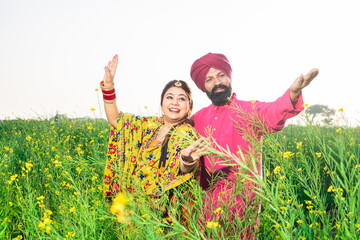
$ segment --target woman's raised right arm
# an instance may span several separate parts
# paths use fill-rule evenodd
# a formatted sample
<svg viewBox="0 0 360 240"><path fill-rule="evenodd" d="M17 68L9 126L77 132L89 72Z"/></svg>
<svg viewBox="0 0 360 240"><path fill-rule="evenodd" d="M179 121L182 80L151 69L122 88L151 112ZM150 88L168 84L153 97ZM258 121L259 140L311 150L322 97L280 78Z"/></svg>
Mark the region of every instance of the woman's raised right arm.
<svg viewBox="0 0 360 240"><path fill-rule="evenodd" d="M105 66L105 73L103 81L103 86L106 90L107 87L108 89L114 87L114 77L116 72L118 61L118 55L115 55L112 60L108 62L107 66ZM117 126L117 120L119 116L119 111L116 104L116 97L114 100L108 101L104 101L104 107L107 119L110 125L112 125L115 129Z"/></svg>

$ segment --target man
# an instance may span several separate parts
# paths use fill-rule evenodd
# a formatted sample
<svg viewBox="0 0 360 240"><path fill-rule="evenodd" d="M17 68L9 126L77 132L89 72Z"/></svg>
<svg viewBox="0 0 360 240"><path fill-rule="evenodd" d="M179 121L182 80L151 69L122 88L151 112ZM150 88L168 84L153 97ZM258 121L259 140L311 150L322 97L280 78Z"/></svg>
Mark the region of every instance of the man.
<svg viewBox="0 0 360 240"><path fill-rule="evenodd" d="M300 75L283 95L274 102L242 101L237 99L236 94L232 92L232 69L228 60L223 54L208 53L194 62L191 68L191 77L199 89L206 93L212 104L195 113L193 117L195 129L204 137L211 137L218 145L217 149L229 149L231 153L239 156L241 151L245 156L244 162L252 154L258 159L257 168L252 170L262 177L262 170L261 155L254 151L254 143L261 142L263 134L283 130L286 120L300 113L303 109L302 89L308 85L318 74L318 69L313 69L304 76ZM252 190L254 186L250 181L243 181L245 185L239 186L239 178L244 178L238 173L242 171L240 167L229 166L213 155L206 155L200 165L200 184L207 194L204 205L204 218L200 222L219 221L230 221L247 218L249 213L258 212L259 202L254 203L255 195ZM233 216L219 216L218 212L225 208ZM186 161L187 153L182 156Z"/></svg>

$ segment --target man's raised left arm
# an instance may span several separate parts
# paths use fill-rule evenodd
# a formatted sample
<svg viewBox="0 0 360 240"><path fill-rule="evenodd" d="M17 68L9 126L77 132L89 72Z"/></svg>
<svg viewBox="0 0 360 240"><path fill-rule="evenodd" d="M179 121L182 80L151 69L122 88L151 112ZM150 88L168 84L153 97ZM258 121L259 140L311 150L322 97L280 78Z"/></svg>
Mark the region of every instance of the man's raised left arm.
<svg viewBox="0 0 360 240"><path fill-rule="evenodd" d="M305 75L301 74L292 84L290 87L290 98L292 102L294 102L298 99L299 95L303 88L304 88L309 85L314 78L318 75L319 71L317 68L315 68L311 70Z"/></svg>
<svg viewBox="0 0 360 240"><path fill-rule="evenodd" d="M273 102L256 102L256 111L262 118L265 124L269 127L267 132L272 132L281 130L285 125L286 120L299 114L303 109L302 89L309 85L314 78L318 75L319 71L318 69L314 68L305 75L301 74L298 78L297 77L285 94Z"/></svg>

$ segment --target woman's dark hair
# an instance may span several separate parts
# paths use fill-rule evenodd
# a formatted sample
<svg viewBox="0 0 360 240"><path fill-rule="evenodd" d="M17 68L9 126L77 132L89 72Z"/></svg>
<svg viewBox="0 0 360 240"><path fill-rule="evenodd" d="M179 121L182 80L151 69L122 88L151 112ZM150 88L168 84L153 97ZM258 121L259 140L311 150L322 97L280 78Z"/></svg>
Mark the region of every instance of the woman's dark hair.
<svg viewBox="0 0 360 240"><path fill-rule="evenodd" d="M173 80L169 82L165 85L165 86L162 92L161 97L160 107L161 105L162 107L163 101L164 96L168 89L169 89L172 87L177 87L183 89L186 93L189 99L189 105L190 107L188 115L190 116L192 111L193 107L192 93L190 88L186 82L182 80Z"/></svg>

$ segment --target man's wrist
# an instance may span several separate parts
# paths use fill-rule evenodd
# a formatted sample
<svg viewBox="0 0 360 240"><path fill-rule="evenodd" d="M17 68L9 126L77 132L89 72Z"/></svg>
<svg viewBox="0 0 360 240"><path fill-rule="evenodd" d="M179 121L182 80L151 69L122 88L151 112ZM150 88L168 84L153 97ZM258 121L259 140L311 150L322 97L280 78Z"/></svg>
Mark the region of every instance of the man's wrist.
<svg viewBox="0 0 360 240"><path fill-rule="evenodd" d="M295 92L291 90L290 91L290 98L291 102L296 103L298 100L299 99L300 91L299 92Z"/></svg>

